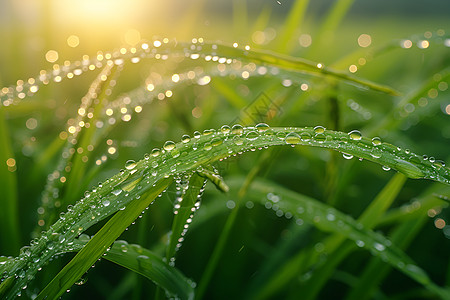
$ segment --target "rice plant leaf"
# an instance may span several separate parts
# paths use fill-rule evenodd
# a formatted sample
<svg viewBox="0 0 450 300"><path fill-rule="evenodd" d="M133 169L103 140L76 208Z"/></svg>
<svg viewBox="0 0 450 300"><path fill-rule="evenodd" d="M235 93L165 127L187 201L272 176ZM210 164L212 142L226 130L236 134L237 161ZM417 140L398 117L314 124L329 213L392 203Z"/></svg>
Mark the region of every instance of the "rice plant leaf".
<svg viewBox="0 0 450 300"><path fill-rule="evenodd" d="M194 293L193 282L189 279L176 268L171 266L156 254L151 251L136 244L130 244L123 240L116 240L111 247L102 257L107 260L129 269L147 278L152 281L158 286L164 289L170 297L186 300L194 299ZM80 239L76 239L76 250L81 250L87 243Z"/></svg>
<svg viewBox="0 0 450 300"><path fill-rule="evenodd" d="M357 285L351 288L345 300L359 300L366 299L371 296L371 292L379 285L383 278L385 278L388 273L392 268L392 266L386 264L382 261L373 257L367 265L359 278ZM391 241L396 245L402 249L407 248L414 238L419 232L425 224L428 217L425 213L421 217L401 223L396 227L391 235ZM442 299L448 299L447 297Z"/></svg>
<svg viewBox="0 0 450 300"><path fill-rule="evenodd" d="M169 141L164 144L163 150L156 150L137 163L128 164L124 170L98 186L91 191L65 214L47 231L34 241L32 245L23 249L18 257L0 266L0 272L6 278L19 272L25 274L17 279L14 284L13 294L18 292L50 258L64 250L62 246L73 241L77 236L94 224L126 206L134 200L139 198L152 188L152 185L165 178L195 171L204 165L252 150L269 146L304 145L327 148L372 161L397 170L412 178L426 178L446 184L450 184L450 172L447 167L416 159L420 156L408 152L400 151L392 145L363 137L355 131L348 133L326 130L322 127L289 128L271 128L265 124L259 124L254 127L224 126L218 131L207 129L203 135L197 134L192 139L178 143ZM37 262L29 263L38 257ZM156 170L153 165L159 166Z"/></svg>
<svg viewBox="0 0 450 300"><path fill-rule="evenodd" d="M169 261L174 256L177 249L177 244L180 244L179 240L184 234L182 233L186 230L185 227L187 221L193 214L196 209L195 205L199 200L198 198L201 193L205 183L206 183L206 179L198 174L199 173L195 173L190 176L187 188L179 198L178 196L175 205L180 207L175 207L175 213L174 218L172 224L172 228L168 248L167 246L166 257Z"/></svg>
<svg viewBox="0 0 450 300"><path fill-rule="evenodd" d="M107 249L120 235L153 201L171 182L173 178L166 178L157 183L145 196L145 198L133 201L123 210L116 213L97 233L88 243L53 279L40 293L36 299L54 299L60 296L76 282L107 250Z"/></svg>
<svg viewBox="0 0 450 300"><path fill-rule="evenodd" d="M418 266L402 251L390 241L380 234L367 229L360 223L348 216L325 204L288 190L271 182L262 180L258 180L253 182L250 188L252 197L257 198L267 207L268 203L275 210L290 214L294 217L305 221L312 224L322 231L340 234L355 242L358 246L366 248L374 255L380 258L386 263L397 269L443 298L450 296L449 292L433 283L423 269Z"/></svg>
<svg viewBox="0 0 450 300"><path fill-rule="evenodd" d="M312 299L316 297L323 285L333 273L334 268L357 247L351 242L344 243L346 238L340 234L336 234L323 240L323 244L328 256L326 264L321 264L314 272L312 276L304 286L304 289L299 290L304 299ZM380 192L358 219L358 222L367 229L373 228L377 223L382 215L390 206L398 194L407 178L402 174L398 172ZM267 289L267 293L271 293L275 292L276 288L280 289L288 282L286 278L290 279L299 273L298 267L289 267L299 260L295 257L287 262L282 268L283 272L278 272L273 277L269 285L271 289ZM316 264L320 261L320 254L316 252L310 256L303 269L307 269ZM283 274L284 280L277 280L278 274ZM275 286L275 282L281 282L282 285ZM293 271L290 273L287 271Z"/></svg>

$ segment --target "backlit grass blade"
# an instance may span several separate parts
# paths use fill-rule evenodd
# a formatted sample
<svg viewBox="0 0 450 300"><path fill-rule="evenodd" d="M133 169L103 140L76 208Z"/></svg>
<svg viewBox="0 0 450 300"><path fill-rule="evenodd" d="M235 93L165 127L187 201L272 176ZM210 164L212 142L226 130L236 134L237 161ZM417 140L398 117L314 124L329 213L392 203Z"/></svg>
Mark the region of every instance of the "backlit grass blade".
<svg viewBox="0 0 450 300"><path fill-rule="evenodd" d="M417 155L382 142L377 139L371 140L354 131L347 133L327 130L320 126L301 128L290 127L286 128L271 128L265 124L259 124L254 127L224 126L219 130L205 130L203 134L195 133L193 138L184 138L179 144L167 140L162 150L156 149L141 161L128 163L125 169L89 192L47 231L34 241L30 247L25 247L17 258L0 265L0 272L5 278L20 272L26 275L16 280L13 293L17 293L52 256L63 251L62 245L70 241L94 224L126 206L134 199L142 196L155 183L165 178L195 171L202 166L248 151L271 146L287 146L304 145L327 148L343 152L348 159L351 155L376 162L388 168L396 169L411 178L426 178L446 184L450 184L450 171L444 165L416 159ZM37 262L30 264L36 257L40 257Z"/></svg>
<svg viewBox="0 0 450 300"><path fill-rule="evenodd" d="M309 1L310 0L296 0L293 4L288 16L283 26L282 27L282 31L279 38L277 40L277 51L284 53L289 53L292 48L293 37L297 29L301 28Z"/></svg>
<svg viewBox="0 0 450 300"><path fill-rule="evenodd" d="M170 183L172 179L168 178L159 182L141 199L137 199L133 201L122 211L117 212L88 243L54 278L41 292L36 299L54 299L60 296L76 282L107 250L107 249L120 235L153 201Z"/></svg>
<svg viewBox="0 0 450 300"><path fill-rule="evenodd" d="M0 200L0 228L2 228L2 233L0 236L0 249L2 254L15 255L20 245L20 240L18 214L17 180L16 175L17 166L12 149L9 131L5 117L4 108L0 106L0 177L0 190L2 194Z"/></svg>

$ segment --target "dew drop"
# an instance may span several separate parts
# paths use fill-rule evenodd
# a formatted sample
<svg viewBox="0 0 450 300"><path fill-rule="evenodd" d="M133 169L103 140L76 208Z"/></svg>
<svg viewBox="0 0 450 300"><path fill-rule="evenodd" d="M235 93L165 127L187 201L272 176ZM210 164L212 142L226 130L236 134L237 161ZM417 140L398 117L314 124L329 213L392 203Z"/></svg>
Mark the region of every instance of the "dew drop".
<svg viewBox="0 0 450 300"><path fill-rule="evenodd" d="M319 143L322 143L326 141L326 136L324 134L320 133L318 134L317 134L314 136L314 140Z"/></svg>
<svg viewBox="0 0 450 300"><path fill-rule="evenodd" d="M136 166L136 162L133 160L129 160L125 163L125 167L127 170L131 170L135 168Z"/></svg>
<svg viewBox="0 0 450 300"><path fill-rule="evenodd" d="M259 136L259 134L255 131L251 131L246 134L246 139L251 141L256 140Z"/></svg>
<svg viewBox="0 0 450 300"><path fill-rule="evenodd" d="M300 136L301 140L307 142L305 141L310 141L311 139L311 134L310 134L307 132L302 132Z"/></svg>
<svg viewBox="0 0 450 300"><path fill-rule="evenodd" d="M372 144L375 146L377 146L381 145L381 139L378 137L374 137L372 140Z"/></svg>
<svg viewBox="0 0 450 300"><path fill-rule="evenodd" d="M242 125L238 124L236 124L232 126L231 132L234 134L241 135L243 133L243 129Z"/></svg>
<svg viewBox="0 0 450 300"><path fill-rule="evenodd" d="M354 130L348 133L348 134L351 140L355 140L356 141L361 140L362 136L361 132L358 131L358 130Z"/></svg>
<svg viewBox="0 0 450 300"><path fill-rule="evenodd" d="M297 133L293 132L290 133L285 136L285 140L286 144L299 144L301 142L301 138L300 137Z"/></svg>
<svg viewBox="0 0 450 300"><path fill-rule="evenodd" d="M320 126L315 126L314 128L314 132L317 134L323 134L325 131L325 127L318 125Z"/></svg>
<svg viewBox="0 0 450 300"><path fill-rule="evenodd" d="M268 124L264 123L260 123L255 126L255 127L258 131L259 132L264 132L270 129L270 126Z"/></svg>
<svg viewBox="0 0 450 300"><path fill-rule="evenodd" d="M117 196L122 193L122 189L115 189L117 190L113 190L112 193L116 196Z"/></svg>
<svg viewBox="0 0 450 300"><path fill-rule="evenodd" d="M166 151L170 151L174 149L176 145L175 144L173 141L166 141L163 147Z"/></svg>
<svg viewBox="0 0 450 300"><path fill-rule="evenodd" d="M110 205L110 201L108 200L104 200L103 202L102 200L102 205L106 207Z"/></svg>
<svg viewBox="0 0 450 300"><path fill-rule="evenodd" d="M229 126L227 125L223 125L221 128L221 132L225 134L228 134L230 131L231 130Z"/></svg>
<svg viewBox="0 0 450 300"><path fill-rule="evenodd" d="M212 148L212 147L211 143L205 143L203 147L205 150L211 150Z"/></svg>
<svg viewBox="0 0 450 300"><path fill-rule="evenodd" d="M199 131L195 131L193 134L195 138L200 138L201 137L201 133Z"/></svg>
<svg viewBox="0 0 450 300"><path fill-rule="evenodd" d="M155 148L151 151L151 155L154 157L155 157L159 156L160 152L160 149L156 148Z"/></svg>
<svg viewBox="0 0 450 300"><path fill-rule="evenodd" d="M190 142L191 139L190 139L189 135L183 135L181 139L181 140L183 143L187 143Z"/></svg>
<svg viewBox="0 0 450 300"><path fill-rule="evenodd" d="M353 158L353 155L345 153L343 153L343 156L344 158L349 160Z"/></svg>
<svg viewBox="0 0 450 300"><path fill-rule="evenodd" d="M379 243L374 243L374 248L379 251L384 251L386 247L383 245Z"/></svg>
<svg viewBox="0 0 450 300"><path fill-rule="evenodd" d="M240 137L239 136L235 136L234 138L233 136L233 141L236 145L240 146L238 145L242 145L244 140Z"/></svg>
<svg viewBox="0 0 450 300"><path fill-rule="evenodd" d="M382 166L382 169L385 171L389 171L391 168L387 166Z"/></svg>

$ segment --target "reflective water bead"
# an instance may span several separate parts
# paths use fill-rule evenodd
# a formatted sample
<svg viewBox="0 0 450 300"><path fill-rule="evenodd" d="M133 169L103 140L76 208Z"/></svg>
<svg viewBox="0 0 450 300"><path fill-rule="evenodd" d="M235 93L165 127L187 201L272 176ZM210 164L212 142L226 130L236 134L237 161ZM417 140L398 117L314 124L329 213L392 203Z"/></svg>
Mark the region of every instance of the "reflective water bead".
<svg viewBox="0 0 450 300"><path fill-rule="evenodd" d="M222 139L218 138L213 138L211 141L211 145L213 146L217 146L222 144L223 143Z"/></svg>
<svg viewBox="0 0 450 300"><path fill-rule="evenodd" d="M345 153L343 153L343 157L346 159L348 159L348 160L353 158L353 155Z"/></svg>
<svg viewBox="0 0 450 300"><path fill-rule="evenodd" d="M155 148L151 151L151 155L154 157L157 157L160 153L160 149L156 148Z"/></svg>
<svg viewBox="0 0 450 300"><path fill-rule="evenodd" d="M226 125L223 125L221 128L221 132L225 134L229 133L231 129L230 130L230 126Z"/></svg>
<svg viewBox="0 0 450 300"><path fill-rule="evenodd" d="M374 137L372 140L372 144L375 146L377 146L381 145L381 139L378 137Z"/></svg>
<svg viewBox="0 0 450 300"><path fill-rule="evenodd" d="M311 134L310 134L307 132L302 132L300 135L301 140L304 141L309 141L311 138Z"/></svg>
<svg viewBox="0 0 450 300"><path fill-rule="evenodd" d="M174 149L176 145L175 144L173 141L166 141L163 147L166 151L170 151Z"/></svg>
<svg viewBox="0 0 450 300"><path fill-rule="evenodd" d="M200 138L201 134L199 131L195 131L193 134L195 138Z"/></svg>
<svg viewBox="0 0 450 300"><path fill-rule="evenodd" d="M189 135L183 135L181 139L181 140L183 143L187 143L191 140L190 139Z"/></svg>
<svg viewBox="0 0 450 300"><path fill-rule="evenodd" d="M136 162L133 160L129 160L125 163L125 167L127 170L131 170L135 168L136 166Z"/></svg>
<svg viewBox="0 0 450 300"><path fill-rule="evenodd" d="M246 139L251 141L256 140L259 136L259 134L255 131L251 131L246 134Z"/></svg>
<svg viewBox="0 0 450 300"><path fill-rule="evenodd" d="M300 137L297 133L293 132L292 132L287 135L286 134L285 140L286 144L297 144L301 142L301 138Z"/></svg>
<svg viewBox="0 0 450 300"><path fill-rule="evenodd" d="M241 135L243 133L243 129L242 125L238 124L236 124L232 126L231 132L234 134Z"/></svg>
<svg viewBox="0 0 450 300"><path fill-rule="evenodd" d="M318 125L320 126L315 126L314 128L314 132L317 134L323 134L325 131L325 127Z"/></svg>
<svg viewBox="0 0 450 300"><path fill-rule="evenodd" d="M322 143L325 142L326 138L326 136L324 134L320 133L318 135L317 133L314 137L314 140L318 142L318 143Z"/></svg>
<svg viewBox="0 0 450 300"><path fill-rule="evenodd" d="M255 126L255 127L258 131L259 132L264 132L270 129L270 126L268 124L264 123L260 123Z"/></svg>
<svg viewBox="0 0 450 300"><path fill-rule="evenodd" d="M348 134L350 138L351 139L356 141L361 140L362 136L361 132L360 132L357 130L352 130L354 131L350 131Z"/></svg>

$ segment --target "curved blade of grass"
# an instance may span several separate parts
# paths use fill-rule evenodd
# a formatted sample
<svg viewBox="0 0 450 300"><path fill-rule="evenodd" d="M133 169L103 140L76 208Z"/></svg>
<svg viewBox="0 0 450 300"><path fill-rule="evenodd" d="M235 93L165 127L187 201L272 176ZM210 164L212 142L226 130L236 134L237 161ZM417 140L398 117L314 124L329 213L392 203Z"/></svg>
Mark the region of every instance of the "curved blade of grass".
<svg viewBox="0 0 450 300"><path fill-rule="evenodd" d="M317 32L318 41L312 45L309 50L310 53L314 53L320 47L327 46L326 41L331 39L334 32L337 27L344 17L347 12L350 8L354 1L355 0L336 0L334 6L333 6L319 29L318 34Z"/></svg>
<svg viewBox="0 0 450 300"><path fill-rule="evenodd" d="M10 140L9 132L4 113L4 108L0 106L0 139L1 143L0 148L0 191L2 191L2 197L0 201L0 228L2 228L3 232L0 237L1 250L10 255L16 254L20 244L19 226L18 217L18 207L17 184L16 172L17 166L15 162Z"/></svg>
<svg viewBox="0 0 450 300"><path fill-rule="evenodd" d="M328 242L332 240L332 245L324 242L325 248L328 254L326 263L317 268L308 282L299 292L303 295L304 299L312 299L316 298L323 286L332 275L337 267L356 247L355 245L337 235L327 240ZM406 181L406 177L402 173L397 173L380 192L358 219L358 222L363 225L366 229L372 229L377 223L381 217L390 206L397 196Z"/></svg>
<svg viewBox="0 0 450 300"><path fill-rule="evenodd" d="M174 257L179 243L179 239L184 235L185 227L184 227L188 220L195 210L195 205L198 201L198 198L202 191L207 180L196 173L193 173L189 179L189 182L187 186L187 190L183 191L183 195L178 199L175 205L179 205L180 207L176 209L176 214L174 215L174 219L172 223L172 231L170 237L169 244L167 248L166 255L166 259L169 260Z"/></svg>
<svg viewBox="0 0 450 300"><path fill-rule="evenodd" d="M345 236L335 234L326 239L322 242L327 253L327 258L326 263L317 268L312 275L307 284L299 291L304 299L313 299L320 290L322 286L332 274L332 272L335 268L349 253L355 249L354 243L346 243L342 245L345 241ZM407 177L398 172L381 191L357 221L367 229L372 229L377 223L382 215L390 206L398 194ZM299 273L299 268L290 267L299 259L295 257L290 260L282 267L284 271L275 273L283 275L284 281L277 278L282 276L278 275L273 276L271 284L266 285L272 287L266 291L273 293L278 289L281 289L291 279ZM320 254L316 252L312 252L316 255L310 256L307 264L302 269L308 269L320 261ZM282 284L277 287L273 284L278 282ZM267 293L264 297L268 297Z"/></svg>
<svg viewBox="0 0 450 300"><path fill-rule="evenodd" d="M158 286L164 289L169 296L187 300L194 298L194 293L193 282L187 278L175 267L171 266L160 257L151 251L136 244L129 244L123 240L116 240L111 247L102 257L121 266L129 269L141 275L146 277L152 281ZM76 249L71 250L80 251L86 245L86 241L77 238L76 243Z"/></svg>
<svg viewBox="0 0 450 300"><path fill-rule="evenodd" d="M87 244L54 278L40 293L36 299L54 299L60 296L76 282L107 250L107 249L120 235L153 201L171 182L173 178L168 178L160 181L146 194L144 199L133 201L122 211L117 212L97 233Z"/></svg>
<svg viewBox="0 0 450 300"><path fill-rule="evenodd" d="M419 267L403 252L383 236L368 229L358 222L350 217L325 204L319 202L286 189L268 181L259 180L252 183L251 188L251 196L256 199L259 198L264 205L270 204L275 211L281 210L284 214L289 213L293 216L312 224L321 230L340 234L356 242L356 244L367 249L374 255L380 258L386 263L397 269L435 293L445 299L449 297L450 293L432 282L426 273Z"/></svg>
<svg viewBox="0 0 450 300"><path fill-rule="evenodd" d="M380 283L386 276L393 266L388 265L376 258L372 258L364 270L361 276L358 276L359 280L357 285L353 286L346 298L346 300L361 300L371 298L371 293ZM424 213L420 218L400 223L395 229L391 235L391 241L396 245L402 249L406 249L426 222L428 216ZM448 299L447 297L442 299Z"/></svg>
<svg viewBox="0 0 450 300"><path fill-rule="evenodd" d="M133 58L148 59L160 58L162 55L166 58L173 57L186 57L188 54L193 60L202 59L197 61L199 65L211 63L224 63L219 58L235 60L244 63L250 63L263 64L276 67L294 73L308 74L321 77L328 76L356 84L362 87L368 88L392 95L400 95L397 91L390 87L379 84L351 75L346 72L335 70L309 60L279 54L269 51L249 49L249 47L236 47L216 42L200 42L196 39L192 43L172 41L164 42L157 40L151 43L144 43L135 51L127 51L125 55L119 52L115 52L113 56L115 58L114 62L109 59L107 62L122 66L125 61L131 61ZM36 84L24 83L20 89L13 87L9 88L6 94L0 91L0 101L8 105L17 104L21 102L15 90L32 90L44 82L54 81L54 77L67 78L69 73L73 73L75 69L79 69L79 65L87 65L91 64L104 66L106 62L93 59L74 63L70 66L62 69L57 72L48 72L35 79ZM212 59L212 57L217 57L217 59Z"/></svg>
<svg viewBox="0 0 450 300"><path fill-rule="evenodd" d="M282 31L278 40L277 41L277 51L284 53L289 52L292 48L293 37L297 29L301 27L307 7L309 3L309 0L296 0L291 8L288 16L282 27Z"/></svg>
<svg viewBox="0 0 450 300"><path fill-rule="evenodd" d="M389 144L364 138L354 132L348 133L325 130L321 127L311 128L272 128L261 124L254 127L235 126L231 129L225 125L220 131L206 130L203 135L195 135L193 139L175 144L174 142L166 142L163 150L154 152L135 164L130 165L124 170L92 190L47 231L34 241L31 247L24 247L18 257L0 266L0 273L6 278L17 274L12 295L18 293L21 289L47 261L57 253L64 252L62 245L72 242L75 237L94 224L126 206L134 199L139 198L161 179L197 170L200 166L254 149L279 145L305 145L328 148L370 160L397 170L412 178L426 178L448 184L450 183L450 170L444 166L416 160L419 156L401 151Z"/></svg>

